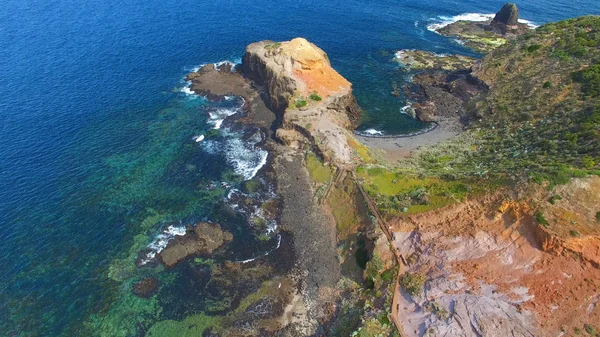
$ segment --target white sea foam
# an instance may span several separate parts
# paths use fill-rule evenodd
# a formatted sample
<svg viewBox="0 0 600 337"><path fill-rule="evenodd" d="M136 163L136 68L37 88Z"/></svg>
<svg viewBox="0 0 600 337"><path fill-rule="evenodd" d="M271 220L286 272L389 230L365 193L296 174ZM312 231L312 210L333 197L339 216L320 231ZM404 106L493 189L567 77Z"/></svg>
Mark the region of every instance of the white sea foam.
<svg viewBox="0 0 600 337"><path fill-rule="evenodd" d="M196 136L192 139L196 142L200 142L204 140L205 138L205 136L203 135L198 135L200 136Z"/></svg>
<svg viewBox="0 0 600 337"><path fill-rule="evenodd" d="M182 87L181 87L179 91L183 93L188 97L191 98L196 98L200 96L198 95L193 91L191 89L192 82L190 81L185 81L186 84Z"/></svg>
<svg viewBox="0 0 600 337"><path fill-rule="evenodd" d="M226 148L226 157L228 162L233 166L236 173L240 175L246 180L252 179L262 167L266 164L268 156L268 152L262 149L258 148L253 140L245 141L239 138L231 138L227 141Z"/></svg>
<svg viewBox="0 0 600 337"><path fill-rule="evenodd" d="M452 16L439 16L436 18L428 20L433 22L427 25L427 29L434 32L453 23L460 21L483 22L490 20L494 18L495 14L475 13L465 13L460 15ZM531 29L536 28L539 26L528 20L523 19L519 19L519 23L527 24Z"/></svg>
<svg viewBox="0 0 600 337"><path fill-rule="evenodd" d="M211 111L207 114L209 114L209 119L208 123L209 123L213 125L213 129L220 129L222 125L226 118L235 114L239 112L241 110L237 107L233 107L235 108L221 108L214 111Z"/></svg>
<svg viewBox="0 0 600 337"><path fill-rule="evenodd" d="M400 109L400 113L405 114L409 114L409 110L412 108L411 104L406 104L408 105L404 106Z"/></svg>
<svg viewBox="0 0 600 337"><path fill-rule="evenodd" d="M172 225L168 227L155 237L155 238L147 247L151 250L146 254L146 258L141 261L140 264L144 265L153 260L156 256L159 253L167 246L170 240L177 236L182 236L186 234L186 227L177 227Z"/></svg>
<svg viewBox="0 0 600 337"><path fill-rule="evenodd" d="M363 132L370 135L383 135L383 132L380 131L372 128L368 129Z"/></svg>
<svg viewBox="0 0 600 337"><path fill-rule="evenodd" d="M190 98L196 98L200 96L191 90L191 86L192 82L183 80L185 84L179 91L183 93ZM232 61L225 60L214 63L212 63L217 71L220 66L225 65L229 65L233 68L237 65L241 64L241 58L237 58ZM189 68L185 68L186 73L197 72L209 63L205 63ZM226 96L226 100L227 98L233 96Z"/></svg>
<svg viewBox="0 0 600 337"><path fill-rule="evenodd" d="M236 262L240 263L244 263L243 264L251 262L263 257L267 256L274 251L280 248L282 239L281 235L278 235L278 241L276 247L269 251L263 254L256 257L244 260L238 261Z"/></svg>

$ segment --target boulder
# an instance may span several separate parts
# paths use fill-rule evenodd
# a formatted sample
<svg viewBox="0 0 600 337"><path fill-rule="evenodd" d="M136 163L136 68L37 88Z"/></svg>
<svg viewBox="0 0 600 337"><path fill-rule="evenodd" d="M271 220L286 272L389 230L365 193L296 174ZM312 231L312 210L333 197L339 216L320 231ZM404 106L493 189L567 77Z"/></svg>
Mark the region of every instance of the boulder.
<svg viewBox="0 0 600 337"><path fill-rule="evenodd" d="M177 236L172 240L168 244L158 255L159 260L167 267L171 267L191 256L208 255L225 244L233 239L232 234L224 230L217 224L201 222L193 226L188 226L186 234L182 236Z"/></svg>
<svg viewBox="0 0 600 337"><path fill-rule="evenodd" d="M434 102L429 101L424 103L417 103L413 105L415 112L416 118L424 122L432 122L437 121L436 110L437 112L436 106Z"/></svg>
<svg viewBox="0 0 600 337"><path fill-rule="evenodd" d="M492 19L492 24L498 24L498 23L511 26L518 24L518 10L517 6L513 3L506 3L501 9L495 16L493 20Z"/></svg>

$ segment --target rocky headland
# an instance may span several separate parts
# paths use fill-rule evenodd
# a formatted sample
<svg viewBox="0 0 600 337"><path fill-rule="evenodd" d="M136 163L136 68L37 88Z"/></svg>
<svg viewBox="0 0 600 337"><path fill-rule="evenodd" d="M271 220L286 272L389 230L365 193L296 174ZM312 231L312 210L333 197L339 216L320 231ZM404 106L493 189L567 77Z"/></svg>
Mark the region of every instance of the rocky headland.
<svg viewBox="0 0 600 337"><path fill-rule="evenodd" d="M206 68L189 75L194 90L207 96L239 95L245 98L247 115L240 121L260 127L269 135L265 145L272 152L270 161L283 205L280 211L281 229L292 234L295 269L264 283L260 290L211 332L219 335L338 336L561 336L584 333L598 335L599 304L600 204L598 132L598 92L594 90L595 61L598 56L600 21L596 16L541 26L526 39L515 39L479 60L414 51L405 52L400 59L414 75L412 84L403 89L419 119L440 126L420 136L392 139L353 136L360 111L352 94L352 85L333 69L324 51L302 38L284 42L264 41L250 44L238 68ZM516 23L515 7L508 5L490 22L476 28L504 39L526 28ZM376 149L406 152L388 161ZM141 296L154 289L150 279L135 289ZM275 309L257 312L266 303L276 304ZM431 141L422 147L414 146L426 139ZM573 37L587 36L584 43Z"/></svg>
<svg viewBox="0 0 600 337"><path fill-rule="evenodd" d="M333 69L325 52L313 44L302 38L297 38L287 42L274 42L266 41L254 43L247 47L241 67L243 73L249 78L262 85L264 89L268 105L278 116L281 123L276 132L277 138L285 144L292 147L312 146L327 160L333 161L338 165L348 166L353 164L353 156L348 145L348 137L352 137L350 130L357 126L360 110L352 93L351 84Z"/></svg>

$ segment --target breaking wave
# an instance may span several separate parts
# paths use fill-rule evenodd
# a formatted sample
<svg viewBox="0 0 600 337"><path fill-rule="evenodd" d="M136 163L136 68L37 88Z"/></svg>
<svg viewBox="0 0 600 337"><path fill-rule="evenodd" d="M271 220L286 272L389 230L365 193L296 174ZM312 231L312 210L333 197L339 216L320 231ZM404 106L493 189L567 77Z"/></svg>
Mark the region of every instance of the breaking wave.
<svg viewBox="0 0 600 337"><path fill-rule="evenodd" d="M171 225L155 237L155 238L148 246L149 251L146 254L146 258L141 260L140 265L144 265L151 261L155 259L156 255L160 253L168 244L175 236L182 236L186 234L186 226L179 227Z"/></svg>

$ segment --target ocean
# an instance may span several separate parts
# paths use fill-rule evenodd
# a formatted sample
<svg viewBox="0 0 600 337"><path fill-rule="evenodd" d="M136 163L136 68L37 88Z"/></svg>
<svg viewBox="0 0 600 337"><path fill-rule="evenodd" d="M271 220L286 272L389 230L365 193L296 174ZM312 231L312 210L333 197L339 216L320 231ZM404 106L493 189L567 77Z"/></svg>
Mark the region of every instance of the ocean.
<svg viewBox="0 0 600 337"><path fill-rule="evenodd" d="M269 257L269 253L282 250L285 258L290 239L278 232L276 220L264 218L249 225L248 219L260 218L260 205L276 199L268 173L261 169L268 160L268 153L260 146L264 136L259 130L237 128L222 122L227 115L243 115L242 101L234 96L217 103L192 94L183 77L203 63L240 62L246 45L257 40L287 40L301 35L326 50L334 68L353 83L356 96L365 113L359 130L373 130L388 134L413 132L426 126L403 114L404 102L390 93L409 80L392 59L398 49L423 49L439 53L458 53L479 56L453 40L431 32L431 25L493 13L504 4L498 1L391 1L264 1L110 1L8 1L0 12L0 190L0 331L6 336L141 336L153 322L168 319L182 320L190 313L228 311L224 294L207 293L190 295L186 269L135 268L132 264L144 249L146 255L162 248L171 237L181 234L186 225L201 221L217 222L234 234L234 242L218 259L240 261ZM521 17L536 25L586 14L600 14L598 0L560 1L537 0L518 3ZM158 278L163 288L152 300L141 300L130 295L131 283L149 275ZM259 181L262 187L255 193L244 187L248 180ZM244 208L235 207L241 197L253 201ZM198 267L210 263L198 260Z"/></svg>

